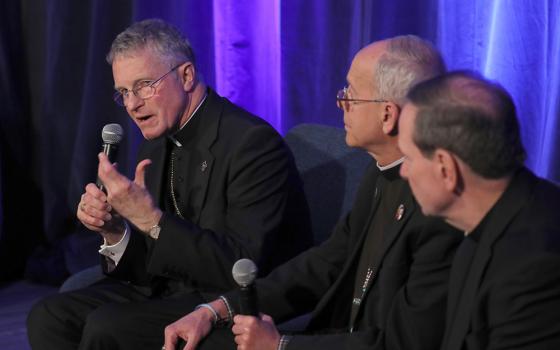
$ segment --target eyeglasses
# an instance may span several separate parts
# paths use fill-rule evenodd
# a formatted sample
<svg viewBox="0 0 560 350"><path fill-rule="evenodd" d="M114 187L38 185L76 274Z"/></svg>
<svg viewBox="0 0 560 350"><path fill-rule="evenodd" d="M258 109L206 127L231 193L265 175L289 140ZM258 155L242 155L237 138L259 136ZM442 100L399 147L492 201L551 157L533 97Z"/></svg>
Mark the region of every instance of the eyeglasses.
<svg viewBox="0 0 560 350"><path fill-rule="evenodd" d="M337 92L336 101L337 99L337 106L341 109L348 111L350 108L351 103L363 103L367 102L382 103L389 102L388 100L380 99L353 99L348 97L349 88L347 86Z"/></svg>
<svg viewBox="0 0 560 350"><path fill-rule="evenodd" d="M180 63L171 69L156 80L146 80L140 81L136 83L132 90L124 89L115 92L113 98L116 103L120 106L125 106L125 101L129 96L131 92L137 97L143 100L151 98L155 93L156 89L156 85L160 82L173 71L182 65L184 63Z"/></svg>

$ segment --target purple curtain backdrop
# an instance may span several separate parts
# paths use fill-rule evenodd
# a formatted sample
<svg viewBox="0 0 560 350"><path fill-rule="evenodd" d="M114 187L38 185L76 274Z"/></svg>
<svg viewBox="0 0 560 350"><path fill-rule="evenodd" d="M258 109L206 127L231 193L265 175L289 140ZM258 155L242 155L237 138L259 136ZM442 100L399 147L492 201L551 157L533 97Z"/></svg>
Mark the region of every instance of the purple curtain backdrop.
<svg viewBox="0 0 560 350"><path fill-rule="evenodd" d="M141 136L124 111L112 103L112 73L104 58L114 36L136 20L158 17L177 25L189 38L195 50L199 70L208 84L236 103L267 120L283 133L299 123L319 123L342 127L342 113L336 108L334 95L344 85L346 72L354 54L368 42L400 34L415 34L430 40L440 48L450 68L474 69L504 85L512 94L517 104L524 142L529 155L527 165L541 176L560 182L560 104L560 0L521 1L373 0L218 0L206 1L172 0L162 1L134 0L55 0L49 1L14 0L0 2L0 94L3 103L0 117L0 280L21 276L26 263L28 273L52 282L97 261L97 236L81 228L74 218L75 207L85 184L95 180L101 128L107 123L120 122L127 132L118 160L122 170L131 175L135 166L135 155Z"/></svg>

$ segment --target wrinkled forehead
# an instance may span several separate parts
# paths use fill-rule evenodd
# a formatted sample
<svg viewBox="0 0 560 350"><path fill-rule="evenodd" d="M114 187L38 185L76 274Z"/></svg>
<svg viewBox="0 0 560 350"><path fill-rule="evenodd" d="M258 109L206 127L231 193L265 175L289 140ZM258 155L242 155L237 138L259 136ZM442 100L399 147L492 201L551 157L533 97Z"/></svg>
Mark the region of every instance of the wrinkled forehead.
<svg viewBox="0 0 560 350"><path fill-rule="evenodd" d="M148 50L138 50L140 51L130 52L128 54L115 56L112 65L113 78L115 83L116 88L122 87L129 88L137 82L141 80L152 80L157 78L167 70L169 69L169 64L160 58L159 56Z"/></svg>

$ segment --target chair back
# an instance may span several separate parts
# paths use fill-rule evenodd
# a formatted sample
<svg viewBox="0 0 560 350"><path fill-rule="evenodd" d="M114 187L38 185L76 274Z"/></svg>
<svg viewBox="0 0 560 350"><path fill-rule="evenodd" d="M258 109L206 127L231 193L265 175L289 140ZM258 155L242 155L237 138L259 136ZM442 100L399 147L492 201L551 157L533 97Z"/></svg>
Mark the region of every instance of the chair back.
<svg viewBox="0 0 560 350"><path fill-rule="evenodd" d="M341 128L317 124L299 124L288 131L284 139L294 154L295 162L303 181L303 185L310 209L311 221L315 244L321 243L328 237L338 220L351 209L357 188L367 167L372 162L372 157L365 151L348 147L345 141L345 131Z"/></svg>

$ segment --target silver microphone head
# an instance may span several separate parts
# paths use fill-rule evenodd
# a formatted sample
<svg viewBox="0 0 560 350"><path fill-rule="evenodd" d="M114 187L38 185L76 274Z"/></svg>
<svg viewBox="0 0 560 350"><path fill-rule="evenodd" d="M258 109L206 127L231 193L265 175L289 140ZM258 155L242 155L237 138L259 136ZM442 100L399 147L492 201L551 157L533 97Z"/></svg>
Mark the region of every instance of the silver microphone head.
<svg viewBox="0 0 560 350"><path fill-rule="evenodd" d="M123 130L120 124L114 123L110 124L108 124L103 127L102 132L102 138L104 143L109 144L117 144L122 140L123 136Z"/></svg>
<svg viewBox="0 0 560 350"><path fill-rule="evenodd" d="M254 262L249 259L239 259L234 265L232 269L232 274L234 279L241 287L245 287L253 283L257 275L258 269Z"/></svg>

